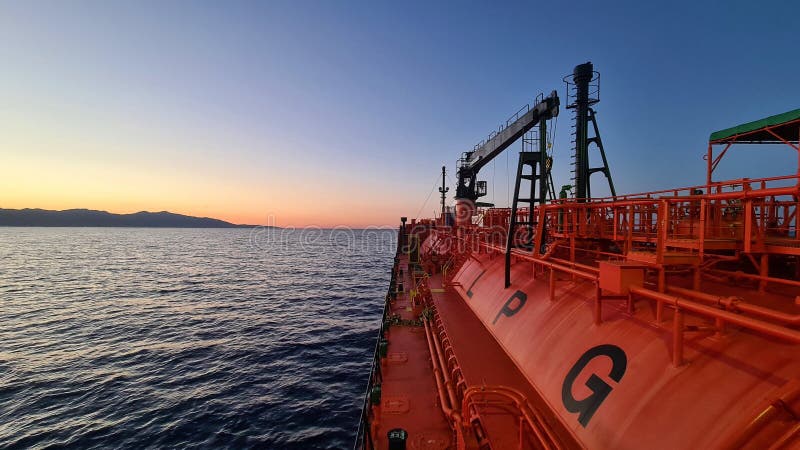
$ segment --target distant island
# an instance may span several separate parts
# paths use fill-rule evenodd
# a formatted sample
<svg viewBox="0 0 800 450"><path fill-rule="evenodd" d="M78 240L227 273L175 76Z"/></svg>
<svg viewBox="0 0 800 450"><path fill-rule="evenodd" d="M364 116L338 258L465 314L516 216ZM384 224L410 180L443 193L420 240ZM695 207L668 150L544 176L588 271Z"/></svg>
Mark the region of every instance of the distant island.
<svg viewBox="0 0 800 450"><path fill-rule="evenodd" d="M0 226L31 227L151 227L174 228L251 228L257 225L241 225L206 217L196 217L172 213L166 211L158 212L149 212L145 211L128 214L116 214L105 211L82 209L72 209L60 211L39 209L6 209L0 208Z"/></svg>

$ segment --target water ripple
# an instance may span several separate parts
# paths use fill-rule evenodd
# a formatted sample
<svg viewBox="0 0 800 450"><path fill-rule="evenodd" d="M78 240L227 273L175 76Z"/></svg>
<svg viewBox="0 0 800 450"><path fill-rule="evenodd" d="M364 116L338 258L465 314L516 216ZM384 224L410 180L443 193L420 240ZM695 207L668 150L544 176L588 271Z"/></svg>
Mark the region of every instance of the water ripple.
<svg viewBox="0 0 800 450"><path fill-rule="evenodd" d="M382 244L393 239L394 231L371 231L368 235L324 230L309 238L297 232L281 236L281 240L253 240L250 230L0 228L0 448L78 447L83 448L341 448L351 446L394 248Z"/></svg>

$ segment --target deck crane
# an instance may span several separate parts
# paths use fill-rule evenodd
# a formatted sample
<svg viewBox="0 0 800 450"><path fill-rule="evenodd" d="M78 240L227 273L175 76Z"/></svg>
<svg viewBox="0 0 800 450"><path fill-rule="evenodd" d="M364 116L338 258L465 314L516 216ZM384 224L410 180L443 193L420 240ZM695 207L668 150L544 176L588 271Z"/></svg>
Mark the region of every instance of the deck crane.
<svg viewBox="0 0 800 450"><path fill-rule="evenodd" d="M486 195L486 182L476 180L479 170L500 154L507 148L535 126L541 122L558 116L560 101L555 89L549 96L543 98L531 107L524 107L513 116L506 121L505 126L501 126L499 130L490 134L488 138L475 146L472 151L464 152L459 160L458 169L458 181L455 198L456 204L456 225L461 226L471 224L471 219L475 212L476 202L479 197ZM541 167L545 167L546 154L541 153Z"/></svg>

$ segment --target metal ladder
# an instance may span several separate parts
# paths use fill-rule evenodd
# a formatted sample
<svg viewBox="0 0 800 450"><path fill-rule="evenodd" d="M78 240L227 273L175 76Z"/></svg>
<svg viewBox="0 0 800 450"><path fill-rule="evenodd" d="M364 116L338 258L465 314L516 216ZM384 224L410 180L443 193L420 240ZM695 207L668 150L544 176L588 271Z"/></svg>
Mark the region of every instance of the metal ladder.
<svg viewBox="0 0 800 450"><path fill-rule="evenodd" d="M507 236L505 258L505 287L510 287L511 250L517 246L516 239L517 225L523 226L526 232L523 240L522 247L537 254L537 246L543 242L544 224L535 219L535 204L542 205L546 203L547 197L554 198L554 190L547 160L547 126L545 120L539 122L538 132L531 132L523 138L522 147L519 157L514 194ZM528 213L525 221L518 221L517 214L521 203L528 205ZM520 197L520 193L522 180L527 180L529 184L528 197ZM530 151L536 147L538 143L538 151Z"/></svg>

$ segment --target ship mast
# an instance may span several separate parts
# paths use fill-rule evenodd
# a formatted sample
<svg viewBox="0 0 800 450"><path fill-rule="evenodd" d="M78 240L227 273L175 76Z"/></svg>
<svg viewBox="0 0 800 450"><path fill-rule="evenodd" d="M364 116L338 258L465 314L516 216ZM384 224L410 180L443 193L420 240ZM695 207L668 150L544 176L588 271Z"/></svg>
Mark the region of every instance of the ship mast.
<svg viewBox="0 0 800 450"><path fill-rule="evenodd" d="M575 116L574 130L572 135L574 147L574 166L573 176L576 198L580 203L592 198L590 178L593 173L600 172L604 174L607 180L611 196L616 198L616 193L597 123L596 114L592 106L600 101L599 96L600 91L599 78L599 73L594 70L591 61L575 67L571 79L569 75L564 77L567 87L568 109L573 109ZM602 159L602 166L590 168L589 155L590 144L594 144L599 151ZM591 123L594 136L589 135L589 127Z"/></svg>
<svg viewBox="0 0 800 450"><path fill-rule="evenodd" d="M449 192L449 187L446 187L446 166L442 166L442 186L438 189L441 194L441 215L442 225L446 225L446 221L445 217L446 211L446 193Z"/></svg>

